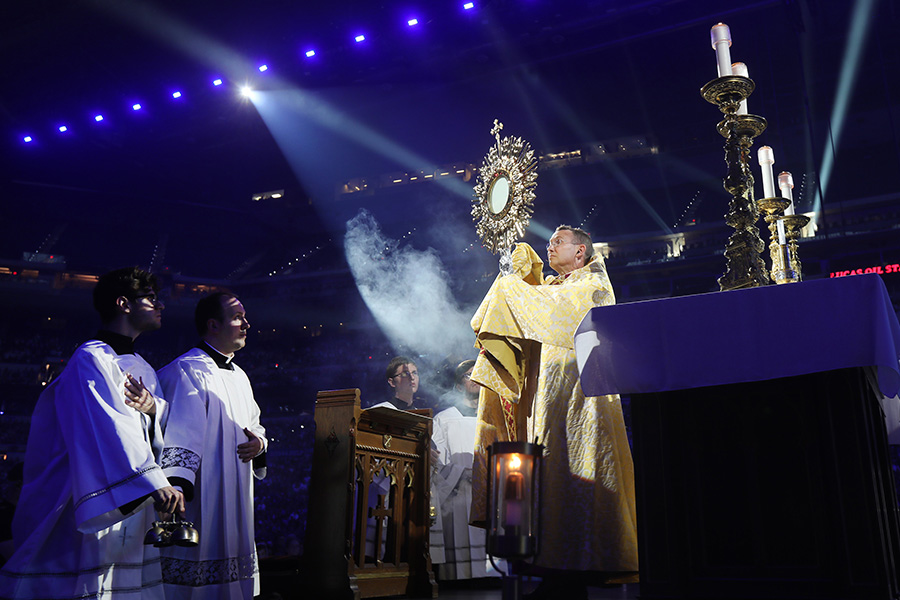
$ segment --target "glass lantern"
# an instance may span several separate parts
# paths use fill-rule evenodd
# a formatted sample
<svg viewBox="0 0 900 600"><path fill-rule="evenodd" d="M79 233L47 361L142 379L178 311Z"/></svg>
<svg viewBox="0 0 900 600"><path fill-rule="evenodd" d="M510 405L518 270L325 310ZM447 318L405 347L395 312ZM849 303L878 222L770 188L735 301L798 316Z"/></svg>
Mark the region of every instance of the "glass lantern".
<svg viewBox="0 0 900 600"><path fill-rule="evenodd" d="M508 559L522 559L534 556L539 552L538 532L540 527L540 475L544 446L523 442L496 442L489 448L488 459L489 471L488 494L489 520L487 534L487 551L493 556Z"/></svg>

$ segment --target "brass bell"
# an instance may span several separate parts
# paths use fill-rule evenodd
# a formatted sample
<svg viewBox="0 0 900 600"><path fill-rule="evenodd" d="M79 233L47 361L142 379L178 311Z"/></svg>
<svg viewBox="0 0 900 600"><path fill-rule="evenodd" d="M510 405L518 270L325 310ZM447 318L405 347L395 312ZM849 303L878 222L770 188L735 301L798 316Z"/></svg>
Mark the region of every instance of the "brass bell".
<svg viewBox="0 0 900 600"><path fill-rule="evenodd" d="M165 528L165 523L160 521L155 521L152 526L145 535L144 542L145 545L152 545L157 546L164 538L168 537L168 533Z"/></svg>
<svg viewBox="0 0 900 600"><path fill-rule="evenodd" d="M168 547L173 544L172 539L172 527L175 523L166 522L162 524L163 532L159 535L159 539L153 543L154 547L160 548L164 547Z"/></svg>
<svg viewBox="0 0 900 600"><path fill-rule="evenodd" d="M183 547L194 547L198 545L200 537L198 530L194 527L192 522L182 521L180 523L176 523L177 526L172 534L171 539L174 544Z"/></svg>

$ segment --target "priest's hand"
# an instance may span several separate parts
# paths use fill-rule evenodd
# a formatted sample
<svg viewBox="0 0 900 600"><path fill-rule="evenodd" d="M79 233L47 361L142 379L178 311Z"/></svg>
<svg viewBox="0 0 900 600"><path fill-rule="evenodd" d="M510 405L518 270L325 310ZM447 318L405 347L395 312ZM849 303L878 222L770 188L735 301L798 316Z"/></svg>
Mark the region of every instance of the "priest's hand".
<svg viewBox="0 0 900 600"><path fill-rule="evenodd" d="M263 445L262 440L246 427L242 430L248 438L247 442L242 443L237 446L237 452L240 459L245 463L249 462L263 451Z"/></svg>
<svg viewBox="0 0 900 600"><path fill-rule="evenodd" d="M168 486L155 490L151 495L154 501L154 507L156 511L165 515L170 515L174 513L183 514L185 510L185 502L183 494L171 486Z"/></svg>
<svg viewBox="0 0 900 600"><path fill-rule="evenodd" d="M150 416L156 415L156 403L154 397L143 385L142 378L136 379L130 373L126 373L125 390L125 404L131 407Z"/></svg>

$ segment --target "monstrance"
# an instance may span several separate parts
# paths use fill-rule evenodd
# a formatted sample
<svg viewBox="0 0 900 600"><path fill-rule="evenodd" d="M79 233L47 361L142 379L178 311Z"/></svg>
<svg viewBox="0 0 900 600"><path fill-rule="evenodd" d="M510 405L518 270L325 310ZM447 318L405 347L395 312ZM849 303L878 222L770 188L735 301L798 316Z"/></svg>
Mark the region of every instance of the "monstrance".
<svg viewBox="0 0 900 600"><path fill-rule="evenodd" d="M514 242L523 237L533 212L537 174L538 161L530 144L519 137L499 137L504 124L495 119L491 133L495 138L496 142L485 156L475 184L472 213L473 219L476 223L476 232L486 248L495 254L500 253L501 271L511 270L511 249Z"/></svg>

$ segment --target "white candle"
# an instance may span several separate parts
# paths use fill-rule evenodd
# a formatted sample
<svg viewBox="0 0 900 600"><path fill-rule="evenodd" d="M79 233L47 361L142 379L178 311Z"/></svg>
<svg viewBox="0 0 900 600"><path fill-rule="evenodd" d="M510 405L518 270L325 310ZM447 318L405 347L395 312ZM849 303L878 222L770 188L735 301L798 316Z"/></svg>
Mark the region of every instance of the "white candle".
<svg viewBox="0 0 900 600"><path fill-rule="evenodd" d="M747 66L742 62L737 62L732 64L732 75L749 78L749 72ZM747 103L746 97L740 104L736 112L739 115L744 115L748 114Z"/></svg>
<svg viewBox="0 0 900 600"><path fill-rule="evenodd" d="M793 182L791 173L784 171L778 175L778 183L782 197L790 201L790 205L785 210L785 215L795 215L792 194Z"/></svg>
<svg viewBox="0 0 900 600"><path fill-rule="evenodd" d="M716 53L718 72L719 77L732 75L731 67L732 63L730 53L731 39L730 30L728 26L722 23L718 23L711 28L711 40L712 46Z"/></svg>
<svg viewBox="0 0 900 600"><path fill-rule="evenodd" d="M522 501L516 500L509 500L505 502L505 510L504 527L512 528L521 527L523 518L523 514Z"/></svg>
<svg viewBox="0 0 900 600"><path fill-rule="evenodd" d="M775 162L772 148L768 146L761 146L758 151L758 161L761 168L764 198L770 198L775 197L775 192L773 176L773 170L772 166Z"/></svg>
<svg viewBox="0 0 900 600"><path fill-rule="evenodd" d="M513 471L508 474L505 484L504 502L505 508L504 523L504 527L518 527L522 525L523 513L524 485L524 477L522 473Z"/></svg>

